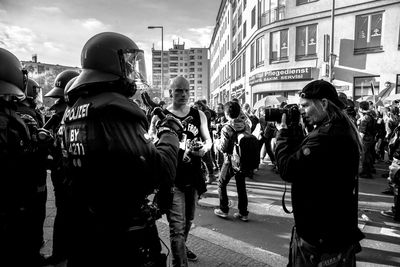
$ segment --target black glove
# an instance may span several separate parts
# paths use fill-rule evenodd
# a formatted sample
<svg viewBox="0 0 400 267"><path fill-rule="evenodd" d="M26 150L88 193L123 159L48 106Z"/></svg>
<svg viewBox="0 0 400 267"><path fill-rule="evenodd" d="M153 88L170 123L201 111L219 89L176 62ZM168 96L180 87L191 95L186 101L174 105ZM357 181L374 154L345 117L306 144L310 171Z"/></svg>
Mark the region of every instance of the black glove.
<svg viewBox="0 0 400 267"><path fill-rule="evenodd" d="M180 140L183 132L183 126L180 120L176 119L176 118L169 114L168 113L164 119L159 121L156 123L157 135L158 139L164 132L172 132L176 134Z"/></svg>

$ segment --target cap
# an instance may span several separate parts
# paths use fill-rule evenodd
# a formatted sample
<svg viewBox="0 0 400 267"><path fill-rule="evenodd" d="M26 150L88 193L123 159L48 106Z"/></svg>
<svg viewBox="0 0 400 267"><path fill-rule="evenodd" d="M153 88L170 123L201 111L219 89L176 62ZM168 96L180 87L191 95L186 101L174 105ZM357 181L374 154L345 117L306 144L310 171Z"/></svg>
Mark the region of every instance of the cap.
<svg viewBox="0 0 400 267"><path fill-rule="evenodd" d="M314 80L306 85L302 90L300 94L300 97L310 99L321 99L325 98L331 101L337 106L341 109L345 108L345 104L339 99L337 92L334 86L330 83L324 80Z"/></svg>

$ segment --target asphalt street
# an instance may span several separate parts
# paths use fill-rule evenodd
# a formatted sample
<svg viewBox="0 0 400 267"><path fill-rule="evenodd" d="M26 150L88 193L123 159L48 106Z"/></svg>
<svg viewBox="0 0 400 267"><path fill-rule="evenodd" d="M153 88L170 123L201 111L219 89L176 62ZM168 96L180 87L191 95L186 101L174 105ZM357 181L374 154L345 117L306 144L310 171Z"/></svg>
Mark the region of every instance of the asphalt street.
<svg viewBox="0 0 400 267"><path fill-rule="evenodd" d="M213 209L218 206L218 196L216 183L209 185L208 190L199 201L193 227L192 227L188 241L188 245L198 256L198 261L190 264L190 266L285 266L287 262L288 250L291 231L293 224L293 216L284 212L281 206L281 199L284 189L284 182L272 170L267 161L261 164L259 171L255 173L254 178L246 180L249 203L249 222L243 222L232 217L233 213L237 211L237 196L234 178L227 187L232 206L229 217L225 220L214 215ZM386 178L381 177L387 170L388 164L382 162L376 164L377 173L374 175L374 179L360 179L359 208L359 227L367 236L362 242L363 251L357 255L358 266L400 266L400 224L387 217L381 215L379 211L389 209L393 202L393 196L385 195L381 193L387 186ZM46 242L42 253L51 254L52 228L56 211L50 178L48 180L49 198L47 206L47 216L45 224L45 238ZM157 223L161 239L169 246L167 219L163 218ZM290 185L285 199L290 210ZM165 253L170 250L164 247Z"/></svg>

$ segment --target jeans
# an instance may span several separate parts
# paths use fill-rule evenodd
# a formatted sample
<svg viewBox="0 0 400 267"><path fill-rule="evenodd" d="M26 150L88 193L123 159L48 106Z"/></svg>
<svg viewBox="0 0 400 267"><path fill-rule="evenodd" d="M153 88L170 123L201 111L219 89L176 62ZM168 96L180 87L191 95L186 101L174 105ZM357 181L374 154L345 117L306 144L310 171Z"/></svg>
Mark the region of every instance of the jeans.
<svg viewBox="0 0 400 267"><path fill-rule="evenodd" d="M229 211L227 190L227 186L233 175L235 177L238 197L238 205L239 213L244 216L248 216L248 211L247 209L248 205L248 201L246 189L245 179L246 175L240 171L236 173L233 171L230 160L226 160L222 166L221 171L218 182L218 189L220 201L220 208L222 212L228 213Z"/></svg>
<svg viewBox="0 0 400 267"><path fill-rule="evenodd" d="M175 187L174 192L172 204L170 209L167 213L167 218L169 223L170 233L170 237L172 256L172 265L175 266L184 267L188 266L187 258L186 253L186 242L191 225L194 218L195 210L195 206L197 198L197 193L195 189L191 186L187 186L186 188L182 189Z"/></svg>

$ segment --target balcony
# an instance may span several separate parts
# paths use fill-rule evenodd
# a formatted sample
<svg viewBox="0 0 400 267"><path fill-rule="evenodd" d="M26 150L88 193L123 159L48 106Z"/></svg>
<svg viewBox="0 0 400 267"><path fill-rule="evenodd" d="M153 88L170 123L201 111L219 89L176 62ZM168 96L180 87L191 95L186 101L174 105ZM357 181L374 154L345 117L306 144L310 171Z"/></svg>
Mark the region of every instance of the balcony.
<svg viewBox="0 0 400 267"><path fill-rule="evenodd" d="M260 26L262 27L271 23L285 19L285 16L286 10L285 6L281 6L271 10L267 10L266 12L261 15L260 22Z"/></svg>

